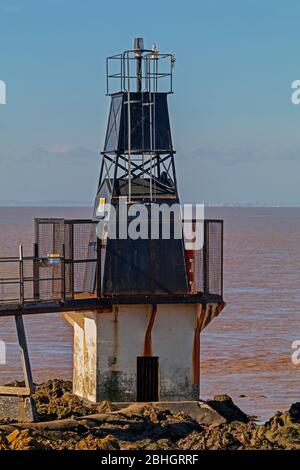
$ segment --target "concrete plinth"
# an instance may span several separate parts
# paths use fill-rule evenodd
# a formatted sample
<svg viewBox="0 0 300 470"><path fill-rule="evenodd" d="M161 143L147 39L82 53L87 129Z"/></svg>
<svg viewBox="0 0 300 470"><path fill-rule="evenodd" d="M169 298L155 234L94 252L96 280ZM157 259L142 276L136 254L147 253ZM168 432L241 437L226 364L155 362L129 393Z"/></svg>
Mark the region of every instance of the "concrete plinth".
<svg viewBox="0 0 300 470"><path fill-rule="evenodd" d="M0 396L0 419L8 418L20 422L34 422L36 418L36 411L35 406L31 397L5 396Z"/></svg>
<svg viewBox="0 0 300 470"><path fill-rule="evenodd" d="M219 314L224 305L216 303L207 305L195 304L161 304L155 307L151 305L121 305L100 309L96 311L74 312L64 314L64 318L74 327L74 358L73 385L75 394L92 402L97 402L104 400L123 402L131 402L136 401L137 387L137 357L145 356L149 357L154 356L159 358L159 400L164 402L177 401L191 401L199 399L200 340L200 333L213 317Z"/></svg>

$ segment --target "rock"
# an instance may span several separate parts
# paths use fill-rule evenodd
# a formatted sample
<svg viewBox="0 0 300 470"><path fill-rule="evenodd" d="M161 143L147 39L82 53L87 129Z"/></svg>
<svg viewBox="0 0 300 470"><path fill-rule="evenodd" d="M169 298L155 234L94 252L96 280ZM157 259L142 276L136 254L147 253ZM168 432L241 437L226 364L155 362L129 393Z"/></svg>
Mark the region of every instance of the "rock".
<svg viewBox="0 0 300 470"><path fill-rule="evenodd" d="M164 437L168 438L173 441L184 437L189 434L193 432L201 432L203 429L197 421L190 417L182 413L178 413L174 414L170 414L161 424L161 426L164 431Z"/></svg>
<svg viewBox="0 0 300 470"><path fill-rule="evenodd" d="M226 426L219 426L221 427L211 429L206 433L205 438L205 449L210 450L236 450L240 448L241 444L239 440L234 436Z"/></svg>
<svg viewBox="0 0 300 470"><path fill-rule="evenodd" d="M209 450L300 449L300 403L294 403L288 411L276 413L274 417L263 425L258 425L237 407L229 396L225 395L216 396L206 402L161 403L157 404L146 403L132 404L116 411L110 402L102 402L96 406L86 403L71 393L72 387L70 382L55 380L37 386L35 396L40 419L40 423L27 423L9 424L9 420L0 426L0 450L37 450L42 449L65 450L162 450Z"/></svg>
<svg viewBox="0 0 300 470"><path fill-rule="evenodd" d="M232 450L243 449L250 446L250 443L253 429L251 423L250 425L239 422L233 422L228 424L223 424L219 426L210 428L207 430L200 433L195 432L180 440L177 444L178 448L184 450Z"/></svg>
<svg viewBox="0 0 300 470"><path fill-rule="evenodd" d="M7 440L4 434L0 433L0 451L3 450L9 450L9 445Z"/></svg>
<svg viewBox="0 0 300 470"><path fill-rule="evenodd" d="M205 434L204 432L200 433L194 432L192 433L186 437L178 441L177 444L179 450L205 450Z"/></svg>
<svg viewBox="0 0 300 470"><path fill-rule="evenodd" d="M112 413L117 414L123 415L129 418L136 417L134 416L139 417L143 416L146 409L149 408L153 409L150 405L138 403L133 403L123 408L120 408Z"/></svg>
<svg viewBox="0 0 300 470"><path fill-rule="evenodd" d="M242 422L247 423L249 422L249 418L239 407L235 405L231 398L227 395L216 395L213 400L208 400L206 403L224 418L228 422L238 421Z"/></svg>
<svg viewBox="0 0 300 470"><path fill-rule="evenodd" d="M49 380L41 384L36 386L36 394L39 398L41 396L48 397L48 399L54 398L58 398L62 397L64 393L68 392L72 392L72 382L55 379L53 380Z"/></svg>
<svg viewBox="0 0 300 470"><path fill-rule="evenodd" d="M138 439L135 441L128 442L126 441L122 441L121 446L121 450L144 450L148 448L148 446L152 445L153 443L154 442L150 439L141 439L143 440Z"/></svg>
<svg viewBox="0 0 300 470"><path fill-rule="evenodd" d="M166 439L160 439L157 441L151 442L147 445L144 448L144 450L156 451L167 450L174 448L174 445L170 440Z"/></svg>
<svg viewBox="0 0 300 470"><path fill-rule="evenodd" d="M75 446L75 450L119 450L120 446L118 441L114 436L110 435L109 435L104 438L100 439L89 436L85 438L80 440Z"/></svg>
<svg viewBox="0 0 300 470"><path fill-rule="evenodd" d="M166 420L171 414L172 413L168 410L161 410L160 408L156 407L146 407L143 409L142 416L149 420L153 423L156 424Z"/></svg>
<svg viewBox="0 0 300 470"><path fill-rule="evenodd" d="M292 422L296 423L300 423L300 402L295 402L297 403L292 404L290 409L289 412Z"/></svg>
<svg viewBox="0 0 300 470"><path fill-rule="evenodd" d="M235 439L239 441L241 448L244 448L249 446L251 442L252 436L257 426L256 425L253 421L248 423L244 423L239 421L235 421L230 423L227 425L227 430L231 433L234 438Z"/></svg>
<svg viewBox="0 0 300 470"><path fill-rule="evenodd" d="M58 419L63 419L74 416L83 416L97 412L97 406L89 405L85 404L79 397L71 393L72 387L72 382L65 382L61 380L53 380L37 386L35 393L33 396L35 402L39 420L44 421Z"/></svg>
<svg viewBox="0 0 300 470"><path fill-rule="evenodd" d="M16 430L7 436L7 441L11 450L16 450L20 451L29 450L45 450L48 448L45 445L32 436L29 430Z"/></svg>
<svg viewBox="0 0 300 470"><path fill-rule="evenodd" d="M102 414L102 413L111 412L116 410L116 408L111 402L107 401L102 401L101 403L97 405L97 413Z"/></svg>
<svg viewBox="0 0 300 470"><path fill-rule="evenodd" d="M167 439L173 442L181 438L194 431L199 431L203 430L197 421L183 413L171 413L170 410L152 406L144 406L146 407L136 409L135 413L129 413L131 419L136 420L128 425L128 431L132 433L135 431L135 435L137 435L140 427L140 433L144 434L147 438L158 440ZM136 421L143 421L140 423ZM128 409L127 411L127 417L128 415ZM139 414L136 414L137 410Z"/></svg>
<svg viewBox="0 0 300 470"><path fill-rule="evenodd" d="M168 439L160 439L157 441L158 449L159 450L169 450L174 448L174 444Z"/></svg>
<svg viewBox="0 0 300 470"><path fill-rule="evenodd" d="M279 448L275 445L267 439L266 434L266 430L265 426L259 425L253 432L251 439L250 444L247 448L258 450L274 450Z"/></svg>
<svg viewBox="0 0 300 470"><path fill-rule="evenodd" d="M177 446L168 439L160 439L156 441L151 439L145 439L143 440L137 440L133 442L122 441L121 444L121 450L166 450L175 449L176 447Z"/></svg>
<svg viewBox="0 0 300 470"><path fill-rule="evenodd" d="M226 423L226 419L223 417L204 401L198 402L194 401L192 402L177 402L159 403L155 406L161 409L159 410L166 411L167 406L169 414L174 414L180 413L193 419L201 426L205 427L210 426L217 426Z"/></svg>
<svg viewBox="0 0 300 470"><path fill-rule="evenodd" d="M299 402L292 405L289 411L276 413L274 417L263 426L260 431L270 443L278 448L289 450L300 450L300 404Z"/></svg>

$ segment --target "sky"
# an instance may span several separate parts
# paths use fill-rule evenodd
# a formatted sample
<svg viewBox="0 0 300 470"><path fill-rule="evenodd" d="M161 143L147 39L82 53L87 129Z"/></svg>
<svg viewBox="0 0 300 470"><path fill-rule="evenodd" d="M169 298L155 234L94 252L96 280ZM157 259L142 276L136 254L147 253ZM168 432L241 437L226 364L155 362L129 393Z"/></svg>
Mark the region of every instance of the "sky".
<svg viewBox="0 0 300 470"><path fill-rule="evenodd" d="M299 39L300 3L296 0L230 0L142 1L58 0L0 0L0 80L5 81L7 89L7 103L0 106L0 204L54 204L58 203L91 205L95 196L100 167L100 155L103 145L110 98L105 96L105 57L132 47L134 37L144 37L147 48L156 42L161 52L173 52L176 57L174 93L169 99L178 182L183 202L207 202L213 204L239 204L300 205L300 107L291 103L292 82L300 78Z"/></svg>

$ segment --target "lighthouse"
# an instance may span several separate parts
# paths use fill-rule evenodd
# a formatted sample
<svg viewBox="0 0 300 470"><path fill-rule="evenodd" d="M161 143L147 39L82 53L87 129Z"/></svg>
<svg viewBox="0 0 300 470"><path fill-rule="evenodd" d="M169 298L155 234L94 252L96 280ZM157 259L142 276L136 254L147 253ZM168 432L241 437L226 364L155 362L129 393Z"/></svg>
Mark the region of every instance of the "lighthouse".
<svg viewBox="0 0 300 470"><path fill-rule="evenodd" d="M195 220L190 215L187 227L193 228L199 222L203 236L202 243L197 247L186 243L182 208L180 204L175 167L175 151L173 146L167 97L173 93L173 73L175 58L173 54L160 53L156 45L149 49L145 48L143 39L136 38L132 49L107 58L107 94L111 101L93 217L97 234L97 258L95 284L90 286L91 293L95 289L99 307L90 311L64 313L65 317L74 327L74 393L91 401L110 400L121 402L165 402L198 400L200 381L200 332L224 309L222 264L223 222L214 220ZM131 224L137 230L130 236ZM136 223L137 212L140 219Z"/></svg>
<svg viewBox="0 0 300 470"><path fill-rule="evenodd" d="M173 144L168 104L169 98L173 93L174 54L160 52L156 44L147 49L142 38L135 38L133 49L106 58L106 83L110 109L101 159L100 175L91 219L35 218L35 235L32 256L24 255L23 246L19 246L19 256L0 258L0 316L15 316L24 371L26 388L0 387L2 394L27 400L31 397L34 388L22 316L40 314L48 312L61 313L73 329L73 392L79 396L94 403L104 400L120 403L131 402L160 402L167 403L197 402L200 397L200 336L202 331L224 309L223 290L223 221L205 219L202 205L181 204L178 189L175 160L176 154Z"/></svg>

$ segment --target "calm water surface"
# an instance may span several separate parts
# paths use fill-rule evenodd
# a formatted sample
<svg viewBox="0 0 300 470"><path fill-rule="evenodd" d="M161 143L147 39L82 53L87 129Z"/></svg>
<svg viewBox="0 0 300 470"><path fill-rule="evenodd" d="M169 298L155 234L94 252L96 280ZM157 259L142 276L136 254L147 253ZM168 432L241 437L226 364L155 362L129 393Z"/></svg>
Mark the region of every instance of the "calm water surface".
<svg viewBox="0 0 300 470"><path fill-rule="evenodd" d="M226 308L218 319L211 323L201 336L201 398L208 398L216 394L227 393L246 411L263 419L269 418L275 411L287 409L291 403L300 400L300 366L294 366L291 361L291 343L300 337L300 208L212 208L207 210L206 217L223 218L225 222L224 277ZM51 378L72 379L72 329L57 313L25 318L34 378L36 382ZM23 243L26 253L31 253L34 217L66 217L75 218L90 217L92 210L83 208L0 208L0 255L17 255L17 245ZM7 342L7 366L0 366L0 384L22 376L13 319L0 319L0 340Z"/></svg>

